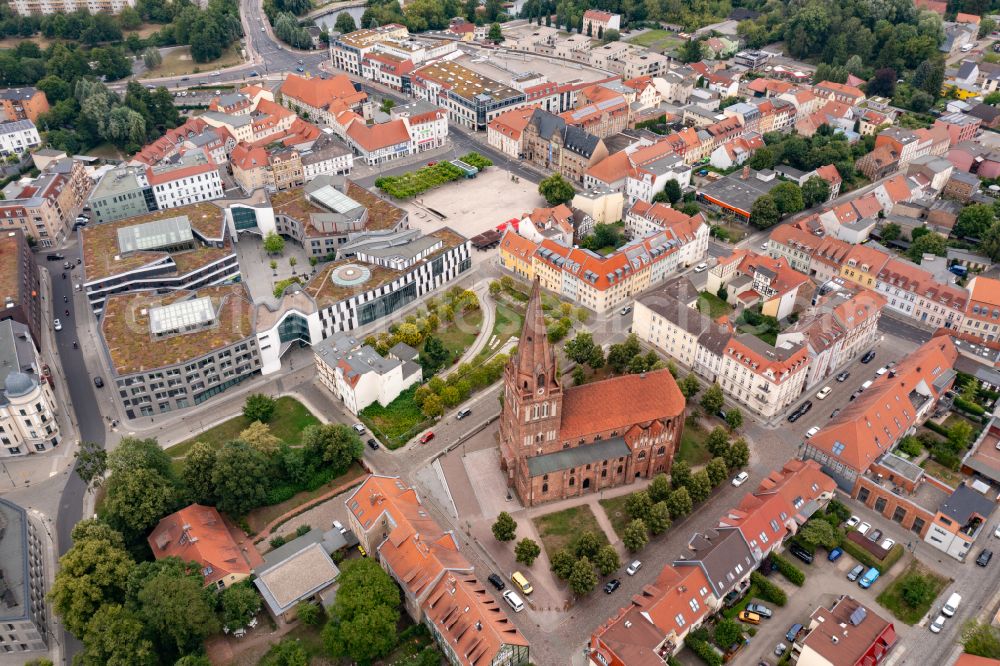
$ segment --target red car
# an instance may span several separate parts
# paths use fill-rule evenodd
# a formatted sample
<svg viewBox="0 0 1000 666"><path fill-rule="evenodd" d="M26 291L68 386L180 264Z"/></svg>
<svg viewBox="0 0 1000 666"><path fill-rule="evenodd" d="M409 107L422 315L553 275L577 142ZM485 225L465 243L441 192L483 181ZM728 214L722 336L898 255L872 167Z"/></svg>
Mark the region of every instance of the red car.
<svg viewBox="0 0 1000 666"><path fill-rule="evenodd" d="M420 439L420 444L425 444L433 439L435 435L432 431L427 431Z"/></svg>

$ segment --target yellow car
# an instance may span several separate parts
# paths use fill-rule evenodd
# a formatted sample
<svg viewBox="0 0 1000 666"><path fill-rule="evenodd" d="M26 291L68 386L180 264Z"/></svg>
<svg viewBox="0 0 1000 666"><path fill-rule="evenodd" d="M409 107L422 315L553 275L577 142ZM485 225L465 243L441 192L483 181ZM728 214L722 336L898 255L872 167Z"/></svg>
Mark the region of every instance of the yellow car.
<svg viewBox="0 0 1000 666"><path fill-rule="evenodd" d="M511 574L511 581L526 595L533 593L533 589L531 585L524 575L521 572L517 571Z"/></svg>
<svg viewBox="0 0 1000 666"><path fill-rule="evenodd" d="M739 613L738 618L740 621L755 625L759 625L761 620L760 615L744 610Z"/></svg>

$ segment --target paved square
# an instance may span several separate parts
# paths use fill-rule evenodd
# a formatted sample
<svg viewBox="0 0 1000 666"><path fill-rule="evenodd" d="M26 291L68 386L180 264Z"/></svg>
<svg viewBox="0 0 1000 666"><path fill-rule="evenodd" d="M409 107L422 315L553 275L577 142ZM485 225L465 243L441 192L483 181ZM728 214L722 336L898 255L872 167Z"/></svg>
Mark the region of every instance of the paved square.
<svg viewBox="0 0 1000 666"><path fill-rule="evenodd" d="M508 491L504 475L500 468L500 460L499 449L495 447L489 449L467 453L462 460L467 475L476 495L482 516L492 522L501 511L514 512L523 508L514 492L510 493L511 500L507 501Z"/></svg>

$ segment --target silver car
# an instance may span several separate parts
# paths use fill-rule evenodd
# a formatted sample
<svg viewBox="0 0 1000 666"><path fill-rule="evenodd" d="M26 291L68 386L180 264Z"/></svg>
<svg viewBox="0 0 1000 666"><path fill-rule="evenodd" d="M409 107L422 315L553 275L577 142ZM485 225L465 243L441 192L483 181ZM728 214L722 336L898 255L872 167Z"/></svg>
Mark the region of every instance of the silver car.
<svg viewBox="0 0 1000 666"><path fill-rule="evenodd" d="M848 580L855 581L864 573L865 569L864 565L859 564L852 569L847 575Z"/></svg>
<svg viewBox="0 0 1000 666"><path fill-rule="evenodd" d="M944 626L947 618L943 614L939 614L935 620L929 625L929 628L932 633L940 633Z"/></svg>

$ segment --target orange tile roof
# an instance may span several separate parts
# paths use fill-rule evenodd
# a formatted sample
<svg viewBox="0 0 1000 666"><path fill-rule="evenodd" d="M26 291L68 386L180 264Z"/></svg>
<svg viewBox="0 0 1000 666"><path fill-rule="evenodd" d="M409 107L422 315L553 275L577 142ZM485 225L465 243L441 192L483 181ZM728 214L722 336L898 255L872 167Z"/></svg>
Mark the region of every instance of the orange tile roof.
<svg viewBox="0 0 1000 666"><path fill-rule="evenodd" d="M913 195L909 187L906 183L906 177L900 174L896 174L881 184L893 203L909 200Z"/></svg>
<svg viewBox="0 0 1000 666"><path fill-rule="evenodd" d="M704 214L700 213L694 216L690 216L664 203L650 204L644 200L638 199L629 211L648 220L654 221L661 226L673 236L683 243L692 241L700 228L705 222Z"/></svg>
<svg viewBox="0 0 1000 666"><path fill-rule="evenodd" d="M525 262L530 262L533 254L538 248L537 244L515 232L508 228L505 232L500 245L502 251L507 252Z"/></svg>
<svg viewBox="0 0 1000 666"><path fill-rule="evenodd" d="M669 246L667 234L660 232L644 238L635 240L611 254L604 256L575 247L570 248L549 239L543 239L540 244L539 255L546 249L549 255L543 259L551 264L553 256L559 256L567 260L561 265L557 266L560 271L568 272L599 290L604 291L637 271L644 269L652 263L664 260L679 249L677 245ZM629 256L629 249L641 249L642 256ZM661 250L654 257L652 249Z"/></svg>
<svg viewBox="0 0 1000 666"><path fill-rule="evenodd" d="M853 261L855 266L868 273L878 274L890 257L883 252L874 248L863 245L852 245L845 259L848 264Z"/></svg>
<svg viewBox="0 0 1000 666"><path fill-rule="evenodd" d="M823 242L823 238L802 229L797 228L792 225L781 225L773 229L770 235L770 240L780 244L802 250L812 255L820 246Z"/></svg>
<svg viewBox="0 0 1000 666"><path fill-rule="evenodd" d="M266 150L262 147L240 141L230 154L230 163L233 167L245 171L257 168L262 168L266 166L268 162L268 155Z"/></svg>
<svg viewBox="0 0 1000 666"><path fill-rule="evenodd" d="M855 87L830 81L823 81L816 84L813 88L825 91L829 91L839 95L851 97L855 99L865 98L865 94L859 89Z"/></svg>
<svg viewBox="0 0 1000 666"><path fill-rule="evenodd" d="M862 219L871 218L875 216L882 210L882 206L878 201L874 194L870 193L852 201L853 205Z"/></svg>
<svg viewBox="0 0 1000 666"><path fill-rule="evenodd" d="M832 185L842 182L842 178L839 173L834 164L830 164L819 167L815 170L817 176L825 180Z"/></svg>
<svg viewBox="0 0 1000 666"><path fill-rule="evenodd" d="M856 471L863 472L905 434L916 421L917 411L910 399L910 393L922 384L935 400L940 396L933 390L933 382L945 371L952 368L957 358L957 352L950 338L942 337L933 338L904 359L892 371L877 378L870 387L855 400L844 407L838 416L809 440L811 446L831 455Z"/></svg>
<svg viewBox="0 0 1000 666"><path fill-rule="evenodd" d="M401 119L395 120L370 126L360 122L353 122L347 130L347 134L364 149L371 152L410 141L410 135L405 122Z"/></svg>
<svg viewBox="0 0 1000 666"><path fill-rule="evenodd" d="M201 566L205 585L210 585L230 575L249 576L256 562L248 561L249 553L242 551L227 528L219 513L214 507L193 504L160 520L147 539L154 556L158 560L168 557L176 557L186 562L191 560Z"/></svg>
<svg viewBox="0 0 1000 666"><path fill-rule="evenodd" d="M771 347L750 334L742 334L732 337L724 353L759 376L766 377L769 382L779 384L788 379L793 373L803 369L808 359L808 349L804 344L789 350ZM767 352L761 353L761 347L768 347Z"/></svg>
<svg viewBox="0 0 1000 666"><path fill-rule="evenodd" d="M991 306L1000 307L1000 280L982 276L976 276L970 283L970 299L981 304L987 304Z"/></svg>
<svg viewBox="0 0 1000 666"><path fill-rule="evenodd" d="M535 109L540 108L536 105L522 107L505 112L495 117L489 124L489 128L519 141L523 131L528 124L532 116Z"/></svg>
<svg viewBox="0 0 1000 666"><path fill-rule="evenodd" d="M624 179L628 174L631 167L628 155L624 151L620 151L611 155L592 166L587 170L586 175L604 183L610 184Z"/></svg>
<svg viewBox="0 0 1000 666"><path fill-rule="evenodd" d="M982 657L962 652L951 666L1000 666L1000 660Z"/></svg>
<svg viewBox="0 0 1000 666"><path fill-rule="evenodd" d="M956 15L955 20L956 23L967 23L974 24L978 26L981 22L981 17L978 15L967 13L958 12Z"/></svg>
<svg viewBox="0 0 1000 666"><path fill-rule="evenodd" d="M932 273L915 264L895 258L890 258L878 273L878 280L889 286L901 288L919 295L925 298L959 310L965 309L969 292L953 285L940 283Z"/></svg>
<svg viewBox="0 0 1000 666"><path fill-rule="evenodd" d="M857 294L834 308L833 314L839 325L850 331L862 325L883 308L887 301L882 295L870 290L862 290Z"/></svg>
<svg viewBox="0 0 1000 666"><path fill-rule="evenodd" d="M337 100L343 101L351 106L363 102L367 97L366 93L357 91L348 76L343 74L326 79L308 78L301 77L294 74L288 74L280 89L282 96L295 99L315 108L325 109L333 102Z"/></svg>
<svg viewBox="0 0 1000 666"><path fill-rule="evenodd" d="M626 428L636 424L642 424L665 418L672 418L682 414L685 406L685 400L668 368L637 375L624 375L589 384L569 388L564 391L560 438L569 441L588 434ZM627 410L608 409L608 405L629 405Z"/></svg>

